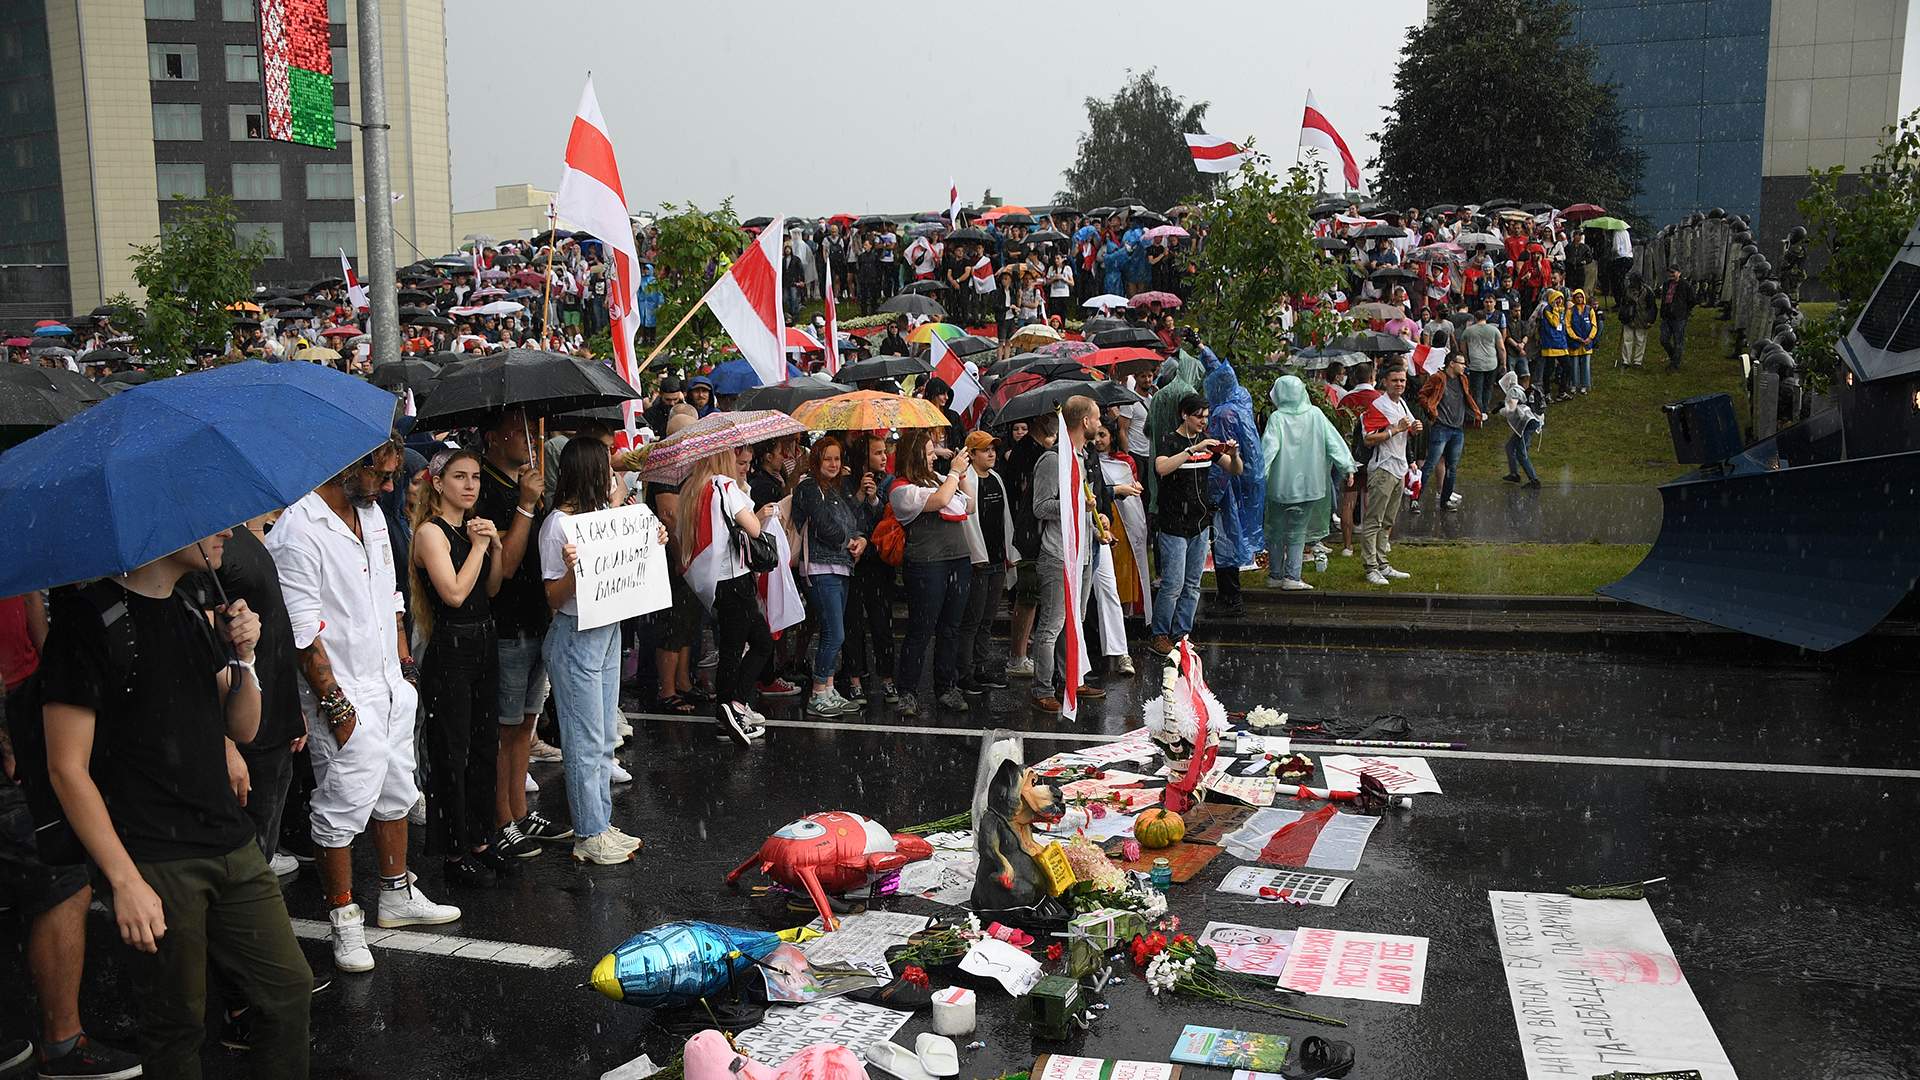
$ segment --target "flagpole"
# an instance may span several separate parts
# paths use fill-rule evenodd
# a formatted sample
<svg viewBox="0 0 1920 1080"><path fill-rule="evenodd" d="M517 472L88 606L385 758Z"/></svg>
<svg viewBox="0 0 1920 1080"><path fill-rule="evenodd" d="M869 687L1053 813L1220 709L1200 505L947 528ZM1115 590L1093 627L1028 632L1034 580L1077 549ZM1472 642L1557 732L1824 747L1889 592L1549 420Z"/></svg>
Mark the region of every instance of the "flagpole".
<svg viewBox="0 0 1920 1080"><path fill-rule="evenodd" d="M554 252L557 245L557 210L550 201L548 216L549 231L548 256L542 291L541 323L543 338L543 348L551 345L551 315L549 299L551 289Z"/></svg>
<svg viewBox="0 0 1920 1080"><path fill-rule="evenodd" d="M689 310L670 331L655 347L635 371L635 378L645 371L653 361L669 344L685 325L705 306L706 299L703 295Z"/></svg>

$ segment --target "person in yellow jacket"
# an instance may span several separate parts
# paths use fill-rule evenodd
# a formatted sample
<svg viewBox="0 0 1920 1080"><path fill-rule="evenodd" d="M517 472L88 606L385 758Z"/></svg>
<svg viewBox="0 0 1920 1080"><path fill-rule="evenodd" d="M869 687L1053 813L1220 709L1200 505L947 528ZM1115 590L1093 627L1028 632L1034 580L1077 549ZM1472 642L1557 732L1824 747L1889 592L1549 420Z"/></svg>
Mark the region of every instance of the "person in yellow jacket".
<svg viewBox="0 0 1920 1080"><path fill-rule="evenodd" d="M1571 368L1569 393L1585 396L1590 390L1592 381L1591 357L1600 329L1600 316L1597 307L1590 306L1584 289L1575 289L1572 294L1572 303L1567 313L1568 353Z"/></svg>
<svg viewBox="0 0 1920 1080"><path fill-rule="evenodd" d="M1543 391L1552 397L1557 384L1564 391L1570 384L1571 364L1569 360L1570 338L1566 297L1562 291L1550 289L1547 294L1544 309L1539 318L1539 338L1541 345Z"/></svg>

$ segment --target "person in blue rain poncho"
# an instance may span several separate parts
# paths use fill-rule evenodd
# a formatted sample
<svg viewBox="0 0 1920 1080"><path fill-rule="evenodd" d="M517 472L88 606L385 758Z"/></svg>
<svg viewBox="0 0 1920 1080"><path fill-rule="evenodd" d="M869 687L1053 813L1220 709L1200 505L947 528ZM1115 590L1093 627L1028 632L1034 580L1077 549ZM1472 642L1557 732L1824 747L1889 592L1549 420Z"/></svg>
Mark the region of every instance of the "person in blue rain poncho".
<svg viewBox="0 0 1920 1080"><path fill-rule="evenodd" d="M1335 489L1330 479L1335 470L1350 481L1357 467L1346 441L1325 414L1310 401L1304 382L1291 374L1277 379L1270 393L1275 410L1268 418L1259 454L1249 457L1249 472L1256 461L1264 472L1266 534L1272 550L1268 586L1291 591L1312 589L1302 577L1304 548L1308 540L1327 535Z"/></svg>
<svg viewBox="0 0 1920 1080"><path fill-rule="evenodd" d="M1260 439L1250 394L1239 383L1231 362L1219 361L1204 375L1204 391L1210 407L1208 435L1241 448L1245 465L1236 475L1217 462L1208 477L1208 493L1215 506L1213 549L1217 593L1222 604L1221 617L1238 617L1243 610L1239 569L1253 564L1256 554L1265 549L1264 505L1265 477L1261 456L1252 453Z"/></svg>

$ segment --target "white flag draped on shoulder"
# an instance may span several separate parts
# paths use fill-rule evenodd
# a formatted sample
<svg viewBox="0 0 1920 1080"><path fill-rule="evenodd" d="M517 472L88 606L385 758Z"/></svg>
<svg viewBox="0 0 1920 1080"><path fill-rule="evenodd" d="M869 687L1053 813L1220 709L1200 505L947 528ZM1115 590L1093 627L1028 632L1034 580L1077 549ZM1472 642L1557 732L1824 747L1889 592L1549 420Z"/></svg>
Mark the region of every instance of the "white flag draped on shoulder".
<svg viewBox="0 0 1920 1080"><path fill-rule="evenodd" d="M787 380L782 281L782 237L784 233L784 217L776 217L735 261L727 273L718 278L703 299L760 378L761 385L779 385Z"/></svg>
<svg viewBox="0 0 1920 1080"><path fill-rule="evenodd" d="M1245 158L1245 153L1237 144L1222 137L1201 133L1186 133L1184 137L1197 170L1203 173L1228 173L1237 170Z"/></svg>
<svg viewBox="0 0 1920 1080"><path fill-rule="evenodd" d="M1057 416L1058 440L1055 445L1058 467L1060 548L1064 565L1063 584L1063 642L1065 657L1061 716L1071 720L1076 716L1080 682L1090 667L1081 626L1083 613L1080 608L1082 566L1088 542L1084 483L1081 474L1082 459L1068 436L1067 423L1063 412Z"/></svg>
<svg viewBox="0 0 1920 1080"><path fill-rule="evenodd" d="M639 258L612 142L589 77L571 127L565 151L565 169L554 200L555 212L572 226L602 241L609 267L607 301L617 373L631 385L638 385L633 343L638 331ZM634 401L624 405L624 437L631 443L637 443Z"/></svg>

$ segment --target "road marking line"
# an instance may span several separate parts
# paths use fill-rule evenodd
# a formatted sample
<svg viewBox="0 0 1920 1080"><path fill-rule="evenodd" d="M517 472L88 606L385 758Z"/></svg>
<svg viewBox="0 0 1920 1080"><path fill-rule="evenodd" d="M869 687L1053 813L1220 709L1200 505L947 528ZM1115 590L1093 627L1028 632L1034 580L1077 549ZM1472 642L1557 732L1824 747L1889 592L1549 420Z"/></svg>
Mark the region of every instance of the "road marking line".
<svg viewBox="0 0 1920 1080"><path fill-rule="evenodd" d="M1516 763L1636 768L1665 768L1710 771L1788 773L1840 777L1920 780L1920 769L1906 769L1805 764L1548 754L1488 751L1391 749L1338 743L1300 744L1295 748L1311 753L1348 752L1384 756L1413 756ZM970 727L904 726L817 721L769 719L766 726L795 729L980 738L997 729ZM1011 730L1011 734L1034 740L1091 743L1113 742L1118 735ZM627 719L712 724L711 718L627 711Z"/></svg>
<svg viewBox="0 0 1920 1080"><path fill-rule="evenodd" d="M572 953L563 949L408 930L385 930L369 925L365 930L366 942L371 947L429 955L446 956L537 970L551 969L575 963L576 959ZM292 923L296 936L310 940L325 941L330 940L330 923L320 920L293 918Z"/></svg>

